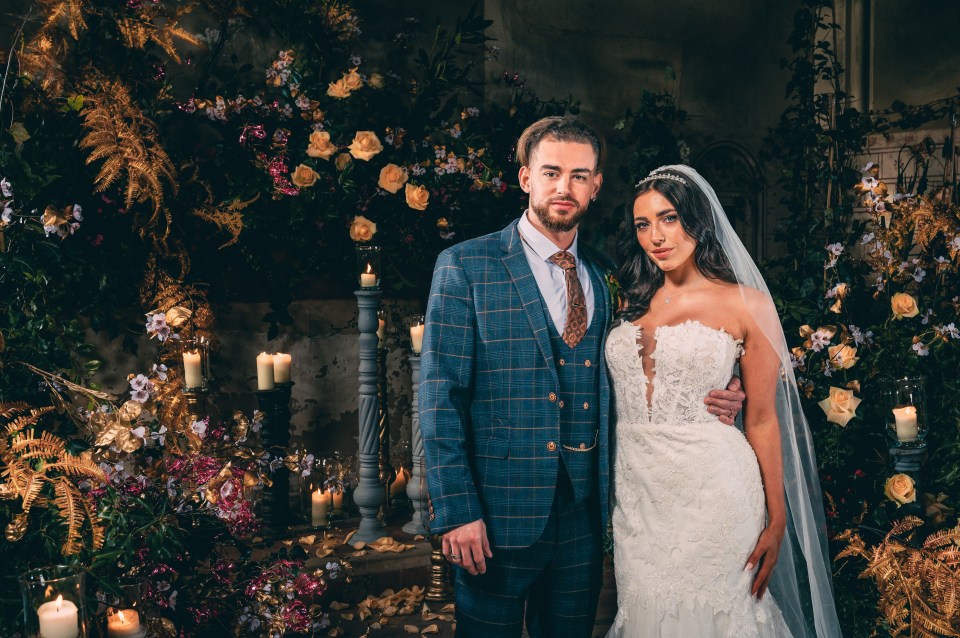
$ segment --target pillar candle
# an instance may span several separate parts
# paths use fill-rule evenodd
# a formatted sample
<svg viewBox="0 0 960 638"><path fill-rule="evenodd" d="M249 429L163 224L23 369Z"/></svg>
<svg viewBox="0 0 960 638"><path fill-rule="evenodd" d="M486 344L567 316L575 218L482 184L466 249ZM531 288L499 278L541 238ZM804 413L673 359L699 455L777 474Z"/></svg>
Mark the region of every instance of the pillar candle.
<svg viewBox="0 0 960 638"><path fill-rule="evenodd" d="M331 492L332 494L333 514L341 514L343 511L343 506L344 492L342 488Z"/></svg>
<svg viewBox="0 0 960 638"><path fill-rule="evenodd" d="M198 388L202 387L201 355L198 351L185 351L183 354L184 376L184 388Z"/></svg>
<svg viewBox="0 0 960 638"><path fill-rule="evenodd" d="M404 492L410 475L406 469L401 467L400 471L398 472L396 480L390 485L390 494L392 498Z"/></svg>
<svg viewBox="0 0 960 638"><path fill-rule="evenodd" d="M273 378L275 383L287 383L290 381L292 362L292 358L290 354L280 353L273 354Z"/></svg>
<svg viewBox="0 0 960 638"><path fill-rule="evenodd" d="M274 362L273 357L265 352L262 352L257 358L257 368L258 390L270 390L274 389Z"/></svg>
<svg viewBox="0 0 960 638"><path fill-rule="evenodd" d="M366 288L375 287L377 284L377 275L372 270L372 265L368 263L367 265L366 272L360 274L360 281L361 287Z"/></svg>
<svg viewBox="0 0 960 638"><path fill-rule="evenodd" d="M424 329L423 325L410 326L410 332L412 349L415 354L420 354L422 350L422 346Z"/></svg>
<svg viewBox="0 0 960 638"><path fill-rule="evenodd" d="M913 406L904 406L906 407L892 409L895 417L896 431L898 441L905 442L917 441L918 435L917 409Z"/></svg>
<svg viewBox="0 0 960 638"><path fill-rule="evenodd" d="M37 611L40 628L40 633L43 638L77 638L79 634L79 614L77 606L71 601L65 600L59 595L56 600L41 604Z"/></svg>
<svg viewBox="0 0 960 638"><path fill-rule="evenodd" d="M385 344L384 342L385 336L385 325L386 323L384 319L380 318L378 321L378 328L376 333L378 338L378 347L383 348Z"/></svg>
<svg viewBox="0 0 960 638"><path fill-rule="evenodd" d="M137 611L130 609L119 610L114 614L108 614L107 619L107 638L145 638L145 628L141 625L139 615Z"/></svg>
<svg viewBox="0 0 960 638"><path fill-rule="evenodd" d="M327 513L330 501L330 493L319 488L311 494L311 522L314 527L322 527L328 524L327 518Z"/></svg>

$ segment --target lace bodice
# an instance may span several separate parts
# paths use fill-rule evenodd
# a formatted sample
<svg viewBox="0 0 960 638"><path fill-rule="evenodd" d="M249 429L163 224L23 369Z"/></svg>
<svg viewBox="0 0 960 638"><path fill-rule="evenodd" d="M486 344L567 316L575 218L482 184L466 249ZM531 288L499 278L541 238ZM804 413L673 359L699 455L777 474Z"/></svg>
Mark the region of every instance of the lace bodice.
<svg viewBox="0 0 960 638"><path fill-rule="evenodd" d="M657 423L699 423L716 419L707 412L703 400L711 390L725 388L730 379L735 362L742 352L742 340L738 340L722 329L713 329L693 319L680 324L661 326L656 329L654 351L649 355L654 361L653 390L649 406L647 400L647 384L652 381L647 379L642 365L640 340L641 328L626 321L612 329L606 341L606 356L615 390L618 424Z"/></svg>

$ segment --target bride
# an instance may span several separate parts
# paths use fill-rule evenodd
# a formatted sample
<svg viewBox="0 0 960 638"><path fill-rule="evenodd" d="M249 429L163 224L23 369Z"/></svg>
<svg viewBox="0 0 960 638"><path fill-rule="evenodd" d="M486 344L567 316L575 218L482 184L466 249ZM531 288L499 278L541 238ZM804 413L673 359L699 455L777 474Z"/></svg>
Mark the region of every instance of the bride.
<svg viewBox="0 0 960 638"><path fill-rule="evenodd" d="M641 180L627 209L628 223L619 241L620 280L627 303L606 341L606 354L617 406L613 523L618 612L608 637L642 638L655 637L832 637L841 635L833 601L823 512L812 441L802 411L781 325L767 287L724 214L711 186L688 166L666 166ZM724 386L738 363L746 397L742 429L726 426L706 412L701 396Z"/></svg>

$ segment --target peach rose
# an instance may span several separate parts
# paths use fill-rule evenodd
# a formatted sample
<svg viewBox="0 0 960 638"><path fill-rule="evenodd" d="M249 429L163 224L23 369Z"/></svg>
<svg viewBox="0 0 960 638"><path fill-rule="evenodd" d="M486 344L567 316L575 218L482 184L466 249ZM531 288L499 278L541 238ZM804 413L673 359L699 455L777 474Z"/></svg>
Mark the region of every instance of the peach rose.
<svg viewBox="0 0 960 638"><path fill-rule="evenodd" d="M408 178L407 169L392 163L389 163L381 169L378 184L379 186L392 194L396 194L401 187L407 182Z"/></svg>
<svg viewBox="0 0 960 638"><path fill-rule="evenodd" d="M291 180L294 185L303 188L312 187L316 182L318 175L312 168L303 164L298 165L293 174Z"/></svg>
<svg viewBox="0 0 960 638"><path fill-rule="evenodd" d="M344 78L328 84L327 95L334 98L343 99L349 97L351 93Z"/></svg>
<svg viewBox="0 0 960 638"><path fill-rule="evenodd" d="M368 161L383 150L383 146L377 136L373 131L358 131L355 136L349 147L350 154L355 158L359 160Z"/></svg>
<svg viewBox="0 0 960 638"><path fill-rule="evenodd" d="M378 72L373 72L368 78L368 85L372 88L377 89L381 89L385 84L385 80L383 75Z"/></svg>
<svg viewBox="0 0 960 638"><path fill-rule="evenodd" d="M408 183L405 187L405 197L407 205L414 209L423 211L428 207L429 191L423 186L414 186Z"/></svg>
<svg viewBox="0 0 960 638"><path fill-rule="evenodd" d="M168 326L175 328L181 327L193 314L192 310L182 306L177 306L168 310L165 314L165 320Z"/></svg>
<svg viewBox="0 0 960 638"><path fill-rule="evenodd" d="M853 396L853 391L831 386L829 397L819 402L819 406L823 409L828 421L844 427L856 414L856 409L862 400Z"/></svg>
<svg viewBox="0 0 960 638"><path fill-rule="evenodd" d="M910 295L906 293L895 293L891 299L891 305L893 314L895 319L901 319L905 317L909 318L916 316L919 312L916 300Z"/></svg>
<svg viewBox="0 0 960 638"><path fill-rule="evenodd" d="M916 502L916 492L914 480L909 475L900 473L888 478L884 486L884 494L891 500L897 503L898 507L903 504Z"/></svg>
<svg viewBox="0 0 960 638"><path fill-rule="evenodd" d="M836 369L848 369L852 367L858 362L857 349L847 344L840 344L828 348L829 359L832 366Z"/></svg>
<svg viewBox="0 0 960 638"><path fill-rule="evenodd" d="M330 133L326 131L314 131L310 136L309 141L309 145L306 152L308 156L328 160L336 152L337 148L330 140Z"/></svg>
<svg viewBox="0 0 960 638"><path fill-rule="evenodd" d="M353 67L348 73L343 74L342 79L347 89L351 91L355 91L359 89L363 86L363 82L360 76L357 72L357 67Z"/></svg>
<svg viewBox="0 0 960 638"><path fill-rule="evenodd" d="M377 231L377 227L375 223L361 215L354 217L349 230L349 234L352 240L358 242L366 242L371 240Z"/></svg>
<svg viewBox="0 0 960 638"><path fill-rule="evenodd" d="M335 160L335 165L337 169L341 171L345 169L352 161L350 154L346 153L340 153Z"/></svg>

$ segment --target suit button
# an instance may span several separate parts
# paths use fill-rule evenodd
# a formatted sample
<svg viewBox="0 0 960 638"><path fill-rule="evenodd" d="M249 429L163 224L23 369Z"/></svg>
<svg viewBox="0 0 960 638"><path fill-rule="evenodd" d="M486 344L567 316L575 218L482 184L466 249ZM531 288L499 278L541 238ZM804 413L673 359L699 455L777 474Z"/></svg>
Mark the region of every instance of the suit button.
<svg viewBox="0 0 960 638"><path fill-rule="evenodd" d="M579 446L580 451L581 450L585 450L586 449L586 445L585 443L581 443Z"/></svg>
<svg viewBox="0 0 960 638"><path fill-rule="evenodd" d="M560 400L558 404L560 408L563 408L565 404L563 400Z"/></svg>
<svg viewBox="0 0 960 638"><path fill-rule="evenodd" d="M590 360L585 360L584 365L584 366L589 368L590 366L591 368L592 364Z"/></svg>
<svg viewBox="0 0 960 638"><path fill-rule="evenodd" d="M550 392L548 396L549 401L552 402L556 402L557 398L557 396L555 392Z"/></svg>
<svg viewBox="0 0 960 638"><path fill-rule="evenodd" d="M551 452L556 451L557 447L556 443L552 441L551 441L547 443L547 450Z"/></svg>
<svg viewBox="0 0 960 638"><path fill-rule="evenodd" d="M584 402L583 405L584 410L588 410L589 408L589 404L588 402Z"/></svg>
<svg viewBox="0 0 960 638"><path fill-rule="evenodd" d="M564 366L565 364L565 360L562 358L561 357L558 361L558 363L560 366Z"/></svg>

